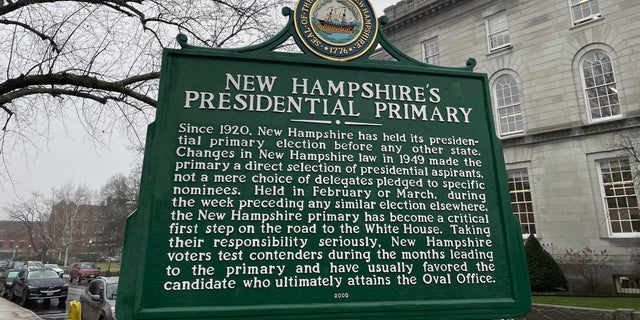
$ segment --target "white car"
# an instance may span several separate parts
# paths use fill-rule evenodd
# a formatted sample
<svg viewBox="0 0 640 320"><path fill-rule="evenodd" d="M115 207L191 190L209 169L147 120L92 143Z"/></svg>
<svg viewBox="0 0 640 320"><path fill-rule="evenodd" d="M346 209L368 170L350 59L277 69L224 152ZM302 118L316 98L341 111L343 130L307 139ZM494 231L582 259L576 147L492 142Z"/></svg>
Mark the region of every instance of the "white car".
<svg viewBox="0 0 640 320"><path fill-rule="evenodd" d="M62 278L64 273L63 269L62 269L56 264L45 264L44 267L53 269L60 277L61 278Z"/></svg>

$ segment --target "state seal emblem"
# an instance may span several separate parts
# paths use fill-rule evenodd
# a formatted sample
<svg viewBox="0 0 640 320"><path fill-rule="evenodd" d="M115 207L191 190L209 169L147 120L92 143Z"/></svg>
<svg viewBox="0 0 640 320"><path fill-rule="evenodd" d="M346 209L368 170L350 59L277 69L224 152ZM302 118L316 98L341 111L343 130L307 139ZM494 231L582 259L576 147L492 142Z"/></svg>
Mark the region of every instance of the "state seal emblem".
<svg viewBox="0 0 640 320"><path fill-rule="evenodd" d="M340 61L346 61L358 58L367 52L375 42L378 29L378 23L373 8L367 0L299 0L296 6L294 19L296 32L305 47L315 54L326 59Z"/></svg>

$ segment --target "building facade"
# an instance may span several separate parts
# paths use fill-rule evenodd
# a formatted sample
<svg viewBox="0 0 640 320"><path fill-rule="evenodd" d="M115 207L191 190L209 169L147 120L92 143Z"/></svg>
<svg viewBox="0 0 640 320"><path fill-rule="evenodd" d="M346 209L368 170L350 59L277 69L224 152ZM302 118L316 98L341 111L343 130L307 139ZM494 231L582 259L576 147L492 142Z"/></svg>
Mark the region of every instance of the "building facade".
<svg viewBox="0 0 640 320"><path fill-rule="evenodd" d="M126 219L126 215L115 213L109 205L93 205L77 204L70 202L61 202L53 206L49 221L59 232L56 237L57 250L58 257L62 260L65 255L72 260L89 260L94 261L121 255Z"/></svg>
<svg viewBox="0 0 640 320"><path fill-rule="evenodd" d="M640 164L627 147L640 138L640 2L636 0L405 0L383 10L389 21L382 29L395 46L414 58L428 63L449 66L463 66L468 58L473 57L478 63L474 71L488 74L497 134L502 140L513 210L520 220L524 239L533 233L557 261L569 250L588 248L597 252L605 250L608 255L603 286L609 292L639 294L637 269L632 258L640 245L640 210L638 204L640 189L637 176Z"/></svg>
<svg viewBox="0 0 640 320"><path fill-rule="evenodd" d="M34 253L28 231L26 227L22 222L16 221L0 221L0 259L10 260L17 257L28 256Z"/></svg>

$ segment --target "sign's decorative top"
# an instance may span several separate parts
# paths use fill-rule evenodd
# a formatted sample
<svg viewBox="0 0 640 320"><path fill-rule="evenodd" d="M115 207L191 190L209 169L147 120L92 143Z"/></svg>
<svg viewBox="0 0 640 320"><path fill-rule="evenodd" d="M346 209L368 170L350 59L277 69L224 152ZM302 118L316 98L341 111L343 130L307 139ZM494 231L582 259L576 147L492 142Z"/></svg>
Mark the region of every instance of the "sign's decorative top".
<svg viewBox="0 0 640 320"><path fill-rule="evenodd" d="M248 47L228 49L190 46L185 35L177 37L182 49L164 49L156 119L148 128L138 210L128 216L116 313L119 320L336 320L410 320L429 318L452 320L518 318L530 309L531 294L519 225L511 210L505 165L499 140L495 134L487 74L473 72L473 59L463 69L429 65L409 57L393 46L379 27L386 19L376 19L368 0L298 0L296 11L284 7L287 25L269 41ZM305 54L276 50L291 37ZM374 60L369 57L378 45L396 60Z"/></svg>
<svg viewBox="0 0 640 320"><path fill-rule="evenodd" d="M378 28L378 23L373 9L367 0L299 0L295 10L295 29L306 48L315 54L326 59L338 61L346 61L355 59L366 53L375 42Z"/></svg>

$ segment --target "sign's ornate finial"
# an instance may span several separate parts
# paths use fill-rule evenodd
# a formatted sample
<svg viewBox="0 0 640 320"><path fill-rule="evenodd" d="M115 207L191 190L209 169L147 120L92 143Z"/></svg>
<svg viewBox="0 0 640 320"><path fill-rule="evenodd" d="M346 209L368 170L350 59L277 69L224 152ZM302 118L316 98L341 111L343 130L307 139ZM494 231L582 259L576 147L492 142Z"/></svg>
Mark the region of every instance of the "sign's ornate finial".
<svg viewBox="0 0 640 320"><path fill-rule="evenodd" d="M363 56L375 43L378 30L378 21L375 16L375 12L369 2L365 0L300 0L296 6L294 19L296 31L305 48L314 54L326 59L337 61L348 61Z"/></svg>

